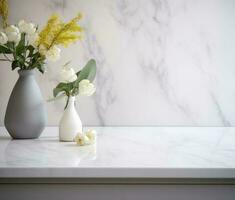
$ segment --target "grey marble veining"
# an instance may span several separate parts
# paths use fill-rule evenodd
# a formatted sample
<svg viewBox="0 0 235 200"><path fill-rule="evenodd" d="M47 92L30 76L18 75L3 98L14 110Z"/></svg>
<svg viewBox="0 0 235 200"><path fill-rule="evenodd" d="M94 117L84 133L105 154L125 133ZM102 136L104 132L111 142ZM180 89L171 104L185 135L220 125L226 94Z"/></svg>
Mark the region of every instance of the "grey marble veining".
<svg viewBox="0 0 235 200"><path fill-rule="evenodd" d="M10 23L15 23L21 19L30 20L42 25L52 13L56 12L61 14L65 19L69 19L79 11L85 14L82 23L85 29L83 41L63 50L63 58L57 63L48 63L46 76L36 75L45 99L51 98L52 89L57 83L60 68L67 60L72 60L72 66L78 70L92 57L96 59L98 66L98 71L96 80L97 90L96 95L90 98L82 98L78 100L77 107L85 125L137 125L184 126L235 126L235 90L234 77L235 73L234 62L235 41L234 36L235 30L234 1L214 0L199 0L195 1L183 0L91 0L55 0L51 1L43 0L10 0ZM9 95L17 78L17 72L10 72L10 66L1 62L0 75L0 124L3 124L4 113ZM47 104L49 119L49 125L57 125L63 111L63 99L61 101Z"/></svg>
<svg viewBox="0 0 235 200"><path fill-rule="evenodd" d="M11 140L9 136L4 128L0 128L0 177L95 177L116 177L168 178L235 178L235 145L235 128L223 127L225 128L185 127L184 128L170 127L94 127L98 133L98 138L96 144L85 146L78 146L72 142L58 142L58 128L54 127L48 127L39 139L31 140Z"/></svg>

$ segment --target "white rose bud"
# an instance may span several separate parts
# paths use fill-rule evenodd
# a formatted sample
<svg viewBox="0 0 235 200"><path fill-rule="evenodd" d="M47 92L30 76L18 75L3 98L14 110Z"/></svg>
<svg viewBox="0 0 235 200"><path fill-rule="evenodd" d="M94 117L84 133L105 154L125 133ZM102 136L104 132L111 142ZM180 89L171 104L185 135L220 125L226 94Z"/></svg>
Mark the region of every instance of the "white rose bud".
<svg viewBox="0 0 235 200"><path fill-rule="evenodd" d="M77 76L73 68L64 67L61 71L60 74L60 81L63 82L67 83L75 81L77 78Z"/></svg>
<svg viewBox="0 0 235 200"><path fill-rule="evenodd" d="M97 134L95 130L88 130L85 134L89 139L91 143L95 143L96 139L96 136Z"/></svg>
<svg viewBox="0 0 235 200"><path fill-rule="evenodd" d="M32 23L27 23L23 20L21 20L18 24L19 29L21 33L23 33L32 34L36 32L36 28L34 24Z"/></svg>
<svg viewBox="0 0 235 200"><path fill-rule="evenodd" d="M79 94L83 96L91 96L95 91L96 90L94 85L91 83L90 82L88 79L85 79L80 82L79 83Z"/></svg>
<svg viewBox="0 0 235 200"><path fill-rule="evenodd" d="M19 33L20 33L19 29L15 26L13 25L8 26L5 30L6 34L14 32Z"/></svg>
<svg viewBox="0 0 235 200"><path fill-rule="evenodd" d="M8 38L8 42L9 41L17 43L20 41L21 37L21 35L18 28L16 26L12 25L10 26L8 26L5 30L6 34Z"/></svg>
<svg viewBox="0 0 235 200"><path fill-rule="evenodd" d="M78 145L82 146L90 144L89 138L84 134L80 133L79 133L75 136L74 140Z"/></svg>
<svg viewBox="0 0 235 200"><path fill-rule="evenodd" d="M60 55L61 49L59 48L55 45L56 46L51 47L46 53L46 58L49 60L53 61L57 61L60 57Z"/></svg>
<svg viewBox="0 0 235 200"><path fill-rule="evenodd" d="M7 43L8 39L5 33L4 32L0 32L0 44L3 45Z"/></svg>

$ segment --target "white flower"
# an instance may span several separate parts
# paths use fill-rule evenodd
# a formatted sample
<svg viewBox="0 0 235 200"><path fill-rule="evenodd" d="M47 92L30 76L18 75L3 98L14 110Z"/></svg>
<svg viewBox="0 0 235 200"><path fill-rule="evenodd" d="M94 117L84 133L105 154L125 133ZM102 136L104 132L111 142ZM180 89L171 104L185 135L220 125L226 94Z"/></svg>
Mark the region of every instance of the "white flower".
<svg viewBox="0 0 235 200"><path fill-rule="evenodd" d="M80 82L79 83L79 94L85 96L91 96L95 91L95 86L91 83L90 82L88 79L84 79Z"/></svg>
<svg viewBox="0 0 235 200"><path fill-rule="evenodd" d="M95 130L87 130L89 131L85 132L85 134L89 139L91 143L94 143L96 140L96 136L97 134Z"/></svg>
<svg viewBox="0 0 235 200"><path fill-rule="evenodd" d="M45 55L48 60L55 61L59 59L60 57L60 55L61 49L59 48L55 45L49 49L46 53Z"/></svg>
<svg viewBox="0 0 235 200"><path fill-rule="evenodd" d="M79 133L75 136L74 140L77 144L81 146L90 144L90 140L89 139L85 134Z"/></svg>
<svg viewBox="0 0 235 200"><path fill-rule="evenodd" d="M16 26L12 25L10 26L8 26L5 30L7 36L9 41L11 41L17 43L20 41L21 37L21 35L18 28Z"/></svg>
<svg viewBox="0 0 235 200"><path fill-rule="evenodd" d="M77 76L73 68L64 67L61 71L60 74L60 81L63 82L67 83L75 81L77 78Z"/></svg>
<svg viewBox="0 0 235 200"><path fill-rule="evenodd" d="M21 20L18 24L19 29L22 34L23 32L28 34L32 34L36 32L36 28L34 24L32 23L27 23L23 20Z"/></svg>
<svg viewBox="0 0 235 200"><path fill-rule="evenodd" d="M16 26L12 25L8 26L5 30L6 34L14 32L19 33L20 33L18 28Z"/></svg>
<svg viewBox="0 0 235 200"><path fill-rule="evenodd" d="M5 33L1 32L0 33L0 44L3 45L7 43L8 39Z"/></svg>
<svg viewBox="0 0 235 200"><path fill-rule="evenodd" d="M34 46L35 47L36 47L39 36L38 33L35 32L35 33L28 35L26 35L26 39L30 45Z"/></svg>
<svg viewBox="0 0 235 200"><path fill-rule="evenodd" d="M59 59L60 57L60 55L61 49L59 48L55 45L48 50L47 49L44 45L40 45L39 48L39 53L42 55L46 56L47 59L53 61L55 61Z"/></svg>

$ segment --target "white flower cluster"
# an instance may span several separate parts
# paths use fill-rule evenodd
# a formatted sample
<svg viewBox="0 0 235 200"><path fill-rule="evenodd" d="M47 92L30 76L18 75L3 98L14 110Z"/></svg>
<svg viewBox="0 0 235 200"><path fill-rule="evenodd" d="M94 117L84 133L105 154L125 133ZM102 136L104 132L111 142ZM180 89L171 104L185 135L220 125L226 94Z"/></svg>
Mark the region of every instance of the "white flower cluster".
<svg viewBox="0 0 235 200"><path fill-rule="evenodd" d="M82 146L86 145L93 144L96 142L96 136L97 134L95 130L88 130L87 132L83 133L79 133L75 136L74 140L78 145Z"/></svg>
<svg viewBox="0 0 235 200"><path fill-rule="evenodd" d="M94 93L96 89L93 83L92 83L87 79L83 79L83 80L79 82L79 95L84 96L90 96ZM65 66L66 67L63 67L60 73L60 81L65 83L69 83L74 81L77 80L77 76L73 68Z"/></svg>
<svg viewBox="0 0 235 200"><path fill-rule="evenodd" d="M10 26L5 29L5 31L7 38L8 41L18 43L20 41L21 37L20 31L19 30L16 26L12 25Z"/></svg>
<svg viewBox="0 0 235 200"><path fill-rule="evenodd" d="M48 51L45 46L41 45L40 44L39 49L40 54L45 56L48 60L52 61L56 61L60 58L60 54L61 50L57 45L52 46Z"/></svg>
<svg viewBox="0 0 235 200"><path fill-rule="evenodd" d="M27 41L29 45L31 45L35 46L35 44L38 38L38 35L36 27L33 23L27 23L23 20L21 20L18 24L18 26L12 25L8 26L4 31L5 32L0 32L0 44L3 45L7 43L9 40L9 42L13 42L17 44L21 39L21 33L25 33L26 35L26 41Z"/></svg>
<svg viewBox="0 0 235 200"><path fill-rule="evenodd" d="M77 78L77 76L73 68L65 66L66 67L63 67L60 73L60 81L62 82L69 83L75 81Z"/></svg>
<svg viewBox="0 0 235 200"><path fill-rule="evenodd" d="M79 82L79 95L84 96L91 96L95 91L96 90L94 84L93 84L87 79L83 79L83 80Z"/></svg>
<svg viewBox="0 0 235 200"><path fill-rule="evenodd" d="M17 45L21 39L21 34L24 33L25 33L25 37L27 45L31 45L35 47L36 49L37 45L37 42L39 38L39 35L37 31L36 25L32 23L28 23L23 20L20 20L17 26L15 25L11 25L7 27L4 31L0 32L0 45L5 45L9 40L9 42L13 42ZM39 50L40 54L44 55L48 60L55 61L59 59L60 57L60 55L61 49L54 45L48 51L44 46L40 46L38 50Z"/></svg>

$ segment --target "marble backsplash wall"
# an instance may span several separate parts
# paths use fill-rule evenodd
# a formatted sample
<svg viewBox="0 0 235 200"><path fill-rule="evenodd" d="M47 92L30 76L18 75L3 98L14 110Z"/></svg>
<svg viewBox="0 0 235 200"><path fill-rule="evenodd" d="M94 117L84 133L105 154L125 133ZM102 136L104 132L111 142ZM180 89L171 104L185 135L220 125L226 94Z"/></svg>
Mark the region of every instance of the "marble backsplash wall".
<svg viewBox="0 0 235 200"><path fill-rule="evenodd" d="M181 126L235 126L235 120L235 6L235 1L229 0L98 0L10 0L10 23L16 23L21 19L30 20L40 25L44 24L49 16L55 12L59 13L66 19L71 19L79 10L85 15L81 23L85 29L83 41L63 50L62 59L55 63L47 63L47 75L36 74L38 82L43 93L44 99L52 97L52 89L57 83L59 70L65 62L72 60L72 66L77 70L81 68L90 57L96 58L98 66L98 72L96 80L97 92L93 97L78 99L77 108L85 125L136 125ZM18 75L16 71L11 72L10 65L1 62L0 73L0 124L3 124L4 115L8 99ZM64 102L62 100L55 102L47 103L48 125L57 125L63 111Z"/></svg>

